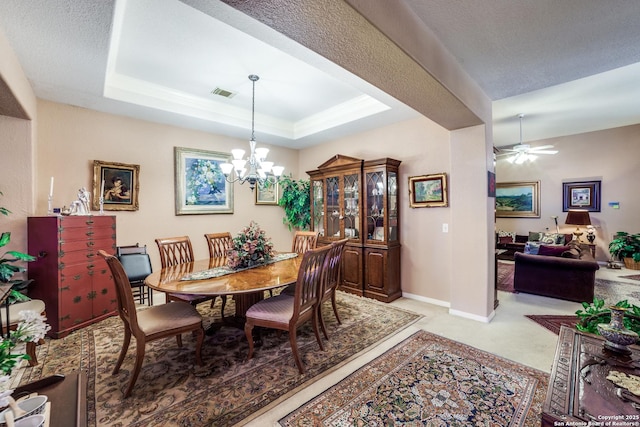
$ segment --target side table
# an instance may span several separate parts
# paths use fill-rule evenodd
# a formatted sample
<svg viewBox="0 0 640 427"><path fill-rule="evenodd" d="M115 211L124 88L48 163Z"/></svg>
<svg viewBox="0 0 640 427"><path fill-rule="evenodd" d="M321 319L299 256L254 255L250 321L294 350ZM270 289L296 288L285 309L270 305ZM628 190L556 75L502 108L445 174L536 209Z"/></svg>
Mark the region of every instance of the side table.
<svg viewBox="0 0 640 427"><path fill-rule="evenodd" d="M619 397L619 388L606 378L611 370L614 370L638 376L640 375L640 347L631 346L632 352L630 356L619 355L603 349L603 337L582 333L572 328L562 326L559 335L557 347L542 415L541 426L598 425L606 425L605 421L629 422L631 426L640 425L640 398L631 395L630 400Z"/></svg>

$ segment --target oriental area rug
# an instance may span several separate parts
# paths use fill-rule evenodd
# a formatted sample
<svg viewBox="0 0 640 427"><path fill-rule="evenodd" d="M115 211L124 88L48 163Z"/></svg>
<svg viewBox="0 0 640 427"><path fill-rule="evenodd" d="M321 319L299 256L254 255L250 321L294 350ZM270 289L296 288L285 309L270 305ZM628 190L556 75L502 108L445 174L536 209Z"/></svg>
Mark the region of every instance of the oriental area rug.
<svg viewBox="0 0 640 427"><path fill-rule="evenodd" d="M419 331L279 421L281 426L377 426L407 425L460 426L480 425L485 426L539 426L548 383L548 374L446 338L423 331Z"/></svg>
<svg viewBox="0 0 640 427"><path fill-rule="evenodd" d="M50 375L82 370L88 374L87 403L89 427L104 426L230 426L254 415L267 405L310 384L360 352L418 320L419 315L372 300L338 292L338 309L343 325L338 324L328 303L323 306L330 341L324 341L325 351L320 351L310 325L300 328L297 338L306 373L300 376L294 361L287 334L264 331L261 335L263 344L255 349L253 360L247 361L248 346L243 330L225 326L205 338L202 353L204 367L195 366L195 338L187 334L183 335L183 348L178 348L174 337L148 343L141 372L130 398L124 400L123 392L128 384L135 357L135 338L132 342L119 374L111 375L122 344L124 326L117 316L73 332L60 340L46 339L44 344L37 347L38 366L22 368L22 384ZM212 309L208 302L197 306L204 319L205 329L213 320L220 320L220 300ZM229 299L224 315L233 313L233 301Z"/></svg>

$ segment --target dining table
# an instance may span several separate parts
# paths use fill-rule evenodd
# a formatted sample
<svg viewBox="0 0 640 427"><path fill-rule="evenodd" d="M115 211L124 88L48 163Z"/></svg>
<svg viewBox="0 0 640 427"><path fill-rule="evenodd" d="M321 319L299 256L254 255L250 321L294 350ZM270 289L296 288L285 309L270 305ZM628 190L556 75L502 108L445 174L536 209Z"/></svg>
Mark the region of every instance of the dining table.
<svg viewBox="0 0 640 427"><path fill-rule="evenodd" d="M217 296L232 295L235 301L235 319L243 325L246 312L250 306L263 299L265 291L287 286L296 282L302 257L294 253L277 253L270 262L249 268L233 269L227 267L227 257L221 257L198 260L167 267L152 273L145 280L145 285L154 290L173 294Z"/></svg>

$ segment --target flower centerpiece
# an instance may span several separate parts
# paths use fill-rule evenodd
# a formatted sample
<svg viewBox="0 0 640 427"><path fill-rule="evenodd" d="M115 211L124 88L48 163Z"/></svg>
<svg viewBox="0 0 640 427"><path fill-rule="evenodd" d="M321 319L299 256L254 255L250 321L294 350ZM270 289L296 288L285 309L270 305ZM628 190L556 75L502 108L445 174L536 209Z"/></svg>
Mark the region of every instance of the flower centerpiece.
<svg viewBox="0 0 640 427"><path fill-rule="evenodd" d="M13 391L9 389L10 380L10 376L14 367L22 360L28 360L29 356L25 352L25 347L26 343L31 342L37 343L44 338L46 334L52 327L46 323L46 317L31 310L24 310L19 312L20 321L15 330L11 331L8 338L0 338L0 408L10 404L9 398Z"/></svg>
<svg viewBox="0 0 640 427"><path fill-rule="evenodd" d="M265 233L255 221L251 221L250 225L239 232L237 236L233 238L232 247L228 252L227 257L227 265L233 269L245 268L264 263L270 260L274 256L273 244L270 238L267 238Z"/></svg>

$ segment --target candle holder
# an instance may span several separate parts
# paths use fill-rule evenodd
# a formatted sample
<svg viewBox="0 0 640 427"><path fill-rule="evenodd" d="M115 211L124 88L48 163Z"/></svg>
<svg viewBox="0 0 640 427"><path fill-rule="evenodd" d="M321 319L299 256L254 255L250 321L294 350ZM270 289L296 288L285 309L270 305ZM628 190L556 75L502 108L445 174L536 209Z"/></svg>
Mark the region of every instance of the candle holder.
<svg viewBox="0 0 640 427"><path fill-rule="evenodd" d="M54 196L50 195L48 197L48 202L47 215L49 216L53 215L53 211L52 207L53 197Z"/></svg>
<svg viewBox="0 0 640 427"><path fill-rule="evenodd" d="M104 215L104 198L102 195L99 199L99 215Z"/></svg>

